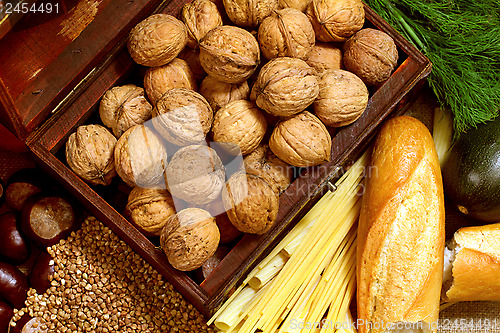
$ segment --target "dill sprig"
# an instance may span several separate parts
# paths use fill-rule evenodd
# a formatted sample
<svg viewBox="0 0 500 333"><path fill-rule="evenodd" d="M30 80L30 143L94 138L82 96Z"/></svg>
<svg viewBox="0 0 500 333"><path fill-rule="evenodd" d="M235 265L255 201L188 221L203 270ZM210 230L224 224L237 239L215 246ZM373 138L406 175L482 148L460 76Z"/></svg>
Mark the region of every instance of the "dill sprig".
<svg viewBox="0 0 500 333"><path fill-rule="evenodd" d="M455 134L459 134L476 125L493 119L498 115L500 102L500 0L366 0L367 4L427 56L434 66L428 81L441 104L450 108L453 113Z"/></svg>

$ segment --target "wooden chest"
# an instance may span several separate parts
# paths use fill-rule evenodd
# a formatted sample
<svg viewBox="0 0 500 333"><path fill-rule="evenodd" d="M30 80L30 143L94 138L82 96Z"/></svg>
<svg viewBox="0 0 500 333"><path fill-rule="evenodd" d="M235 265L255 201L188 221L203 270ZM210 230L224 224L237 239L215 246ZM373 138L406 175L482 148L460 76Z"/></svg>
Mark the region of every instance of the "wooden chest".
<svg viewBox="0 0 500 333"><path fill-rule="evenodd" d="M210 316L222 303L241 279L253 266L316 201L327 190L329 182L337 177L342 171L369 143L381 122L397 110L401 111L430 72L431 63L366 5L366 26L375 27L384 31L394 38L399 51L400 59L397 69L384 84L371 91L367 110L357 122L333 132L332 152L330 161L322 165L301 170L301 174L281 197L277 223L271 231L262 236L244 235L211 274L202 281L197 281L189 274L178 271L171 267L157 243L143 235L123 217L119 208L123 202L125 193L119 188L102 191L88 185L69 169L64 159L64 145L69 135L80 125L96 119L96 110L101 97L111 87L128 82L141 73L141 68L132 61L125 46L127 34L134 25L152 13L161 12L177 15L188 0L161 1L157 0L63 0L58 13L27 13L0 41L0 120L14 133L25 142L40 165L57 181L63 185L93 214L114 231L169 281L206 316Z"/></svg>

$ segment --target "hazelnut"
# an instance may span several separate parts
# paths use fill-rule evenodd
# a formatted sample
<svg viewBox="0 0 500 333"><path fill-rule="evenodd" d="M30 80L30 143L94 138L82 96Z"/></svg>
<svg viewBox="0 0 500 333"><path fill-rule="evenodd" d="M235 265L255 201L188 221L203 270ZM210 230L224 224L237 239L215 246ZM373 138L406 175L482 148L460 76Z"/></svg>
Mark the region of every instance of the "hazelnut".
<svg viewBox="0 0 500 333"><path fill-rule="evenodd" d="M259 107L271 114L284 117L293 115L306 109L316 98L319 92L319 78L316 74L315 70L304 61L297 58L281 57L271 60L263 66L252 88L250 99L256 103Z"/></svg>
<svg viewBox="0 0 500 333"><path fill-rule="evenodd" d="M130 54L133 60L137 63L144 66L153 67L165 65L176 57L186 45L188 37L186 28L183 22L168 14L153 14L136 25L130 32L127 45Z"/></svg>
<svg viewBox="0 0 500 333"><path fill-rule="evenodd" d="M317 99L313 104L313 108L316 115L326 126L338 127L350 124L358 119L365 110L369 99L369 93L367 87L359 77L348 71L339 69L337 70L329 70L322 73L320 80L320 91Z"/></svg>
<svg viewBox="0 0 500 333"><path fill-rule="evenodd" d="M244 158L245 173L257 175L268 182L279 195L284 192L292 182L294 172L293 167L278 158L269 148L269 146L264 144L259 146Z"/></svg>
<svg viewBox="0 0 500 333"><path fill-rule="evenodd" d="M213 119L213 112L209 104L202 95L192 90L183 88L176 88L166 92L158 101L153 111L153 117L152 121L153 125L160 135L164 137L167 141L179 146L203 142L211 127Z"/></svg>
<svg viewBox="0 0 500 333"><path fill-rule="evenodd" d="M306 12L310 19L316 34L316 38L322 42L344 42L356 32L364 26L365 16L363 4L361 0L311 0Z"/></svg>
<svg viewBox="0 0 500 333"><path fill-rule="evenodd" d="M333 43L328 43L316 42L306 62L312 67L319 73L329 69L343 69L342 55L342 51L340 47Z"/></svg>
<svg viewBox="0 0 500 333"><path fill-rule="evenodd" d="M121 86L117 86L112 88L106 92L101 100L99 110L100 117L104 125L110 128L115 136L118 138L129 128L135 125L143 123L151 118L152 108L151 104L147 101L144 95L144 89L131 84Z"/></svg>
<svg viewBox="0 0 500 333"><path fill-rule="evenodd" d="M65 153L67 162L69 166L79 177L93 185L109 185L116 174L113 154L117 140L113 134L102 125L87 125L79 126L76 131L70 135L66 143Z"/></svg>
<svg viewBox="0 0 500 333"><path fill-rule="evenodd" d="M192 72L187 62L178 58L176 58L167 64L162 66L148 68L145 73L144 80L144 87L148 97L154 106L162 95L169 90L176 88L185 88L195 90L197 90L197 85Z"/></svg>
<svg viewBox="0 0 500 333"><path fill-rule="evenodd" d="M215 253L219 244L220 234L214 217L211 216L209 212L198 208L187 208L170 217L167 221L161 233L160 240L160 244L170 264L175 268L182 271L191 271L198 268Z"/></svg>
<svg viewBox="0 0 500 333"><path fill-rule="evenodd" d="M230 177L225 186L222 193L223 204L227 212L227 215L232 224L240 231L244 233L263 234L271 229L276 219L279 207L279 196L267 182L262 178L252 174L237 172Z"/></svg>
<svg viewBox="0 0 500 333"><path fill-rule="evenodd" d="M366 28L359 31L344 44L344 60L345 68L358 76L368 85L375 85L383 82L389 78L397 65L398 57L398 51L394 41L389 35L382 31L376 29Z"/></svg>
<svg viewBox="0 0 500 333"><path fill-rule="evenodd" d="M200 62L206 73L220 81L228 83L239 83L248 79L256 69L260 62L260 52L259 45L255 37L249 32L241 28L234 26L228 26L224 25L210 30L200 42Z"/></svg>
<svg viewBox="0 0 500 333"><path fill-rule="evenodd" d="M167 153L165 145L162 139L149 127L144 125L136 125L127 130L118 140L115 149L114 154L116 171L120 177L128 186L132 187L139 186L145 188L165 188L164 170L167 164Z"/></svg>
<svg viewBox="0 0 500 333"><path fill-rule="evenodd" d="M245 100L237 100L231 102L219 109L215 115L212 130L212 137L215 142L222 142L233 143L239 146L242 155L246 155L256 148L262 140L266 132L267 126L266 120L261 110L252 102Z"/></svg>
<svg viewBox="0 0 500 333"><path fill-rule="evenodd" d="M147 236L160 236L161 232L169 217L176 213L175 206L173 199L169 192L165 189L147 189L139 187L134 187L128 196L128 200L125 209L125 215L141 232Z"/></svg>
<svg viewBox="0 0 500 333"><path fill-rule="evenodd" d="M269 140L269 146L273 153L288 164L299 167L306 167L320 164L329 161L331 153L331 137L325 126L315 115L305 111L288 118L278 123L273 131Z"/></svg>
<svg viewBox="0 0 500 333"><path fill-rule="evenodd" d="M278 9L278 0L223 0L225 10L229 18L235 25L246 28L255 28L268 16L275 10Z"/></svg>
<svg viewBox="0 0 500 333"><path fill-rule="evenodd" d="M200 205L209 203L217 198L221 191L225 181L225 170L223 164L215 150L205 145L191 145L180 148L173 156L166 170L167 181L169 190L172 195L187 202Z"/></svg>
<svg viewBox="0 0 500 333"><path fill-rule="evenodd" d="M202 82L200 86L199 92L204 96L211 106L214 112L218 110L225 105L232 101L237 100L244 99L248 99L250 94L250 89L247 81L235 84L222 82L218 80L211 76L207 76Z"/></svg>
<svg viewBox="0 0 500 333"><path fill-rule="evenodd" d="M290 8L285 8L279 10L273 11L271 15L265 18L259 26L258 35L258 39L263 55L268 59L272 59L278 57L291 57L306 60L311 52L315 42L315 34L311 23L307 16L302 12L296 9Z"/></svg>
<svg viewBox="0 0 500 333"><path fill-rule="evenodd" d="M222 19L215 3L209 0L195 0L184 5L182 9L181 17L187 28L188 36L187 46L193 48L197 48L200 40L204 37L207 32L216 27L222 25Z"/></svg>

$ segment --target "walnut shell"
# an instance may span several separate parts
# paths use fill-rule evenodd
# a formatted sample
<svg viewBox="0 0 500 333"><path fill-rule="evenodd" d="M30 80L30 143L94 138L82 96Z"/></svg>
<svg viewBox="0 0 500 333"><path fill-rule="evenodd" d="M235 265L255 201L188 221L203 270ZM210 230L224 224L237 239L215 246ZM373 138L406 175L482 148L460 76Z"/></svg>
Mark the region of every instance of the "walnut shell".
<svg viewBox="0 0 500 333"><path fill-rule="evenodd" d="M153 111L153 117L152 121L153 125L160 135L170 142L176 145L181 146L200 142L204 140L212 125L213 117L213 112L209 104L202 95L192 90L183 88L176 88L166 92L158 101Z"/></svg>
<svg viewBox="0 0 500 333"><path fill-rule="evenodd" d="M311 0L279 0L279 7L282 8L292 8L305 12Z"/></svg>
<svg viewBox="0 0 500 333"><path fill-rule="evenodd" d="M223 0L225 10L230 20L237 26L248 28L255 28L268 16L275 10L278 9L278 0Z"/></svg>
<svg viewBox="0 0 500 333"><path fill-rule="evenodd" d="M200 62L199 55L200 51L199 48L196 49L186 48L177 56L187 62L189 67L196 82L199 84L207 75Z"/></svg>
<svg viewBox="0 0 500 333"><path fill-rule="evenodd" d="M150 127L143 125L135 125L122 134L117 142L114 153L116 171L120 177L128 186L133 187L137 186L145 188L165 188L164 169L167 165L167 151L163 141Z"/></svg>
<svg viewBox="0 0 500 333"><path fill-rule="evenodd" d="M365 19L365 14L363 4L361 0L312 0L309 4L306 12L310 19L316 34L317 39L322 42L342 42L346 40L363 27Z"/></svg>
<svg viewBox="0 0 500 333"><path fill-rule="evenodd" d="M225 25L217 27L208 32L200 42L200 62L207 74L212 76L220 81L230 83L239 83L248 79L256 69L260 62L260 52L259 45L255 37L247 31L238 27Z"/></svg>
<svg viewBox="0 0 500 333"><path fill-rule="evenodd" d="M235 100L224 106L216 112L212 128L212 137L215 142L224 142L238 144L242 155L246 155L255 149L261 142L266 132L267 126L266 120L261 110L252 102L245 100Z"/></svg>
<svg viewBox="0 0 500 333"><path fill-rule="evenodd" d="M337 69L339 70L329 70L324 72L320 79L320 89L319 96L313 104L313 108L316 115L326 126L338 127L347 125L357 120L365 110L369 99L369 93L367 88L361 79L349 71Z"/></svg>
<svg viewBox="0 0 500 333"><path fill-rule="evenodd" d="M237 172L230 177L225 186L222 193L222 198L224 206L227 212L227 215L232 224L241 232L255 234L264 234L272 228L276 219L279 207L279 196L267 182L262 178L252 174Z"/></svg>
<svg viewBox="0 0 500 333"><path fill-rule="evenodd" d="M223 164L215 150L205 145L191 145L180 148L173 156L166 170L167 181L170 192L173 196L190 203L202 205L210 202L217 198L221 191L225 181L225 172Z"/></svg>
<svg viewBox="0 0 500 333"><path fill-rule="evenodd" d="M131 31L127 43L127 47L132 58L138 64L150 67L155 67L165 65L176 57L186 45L188 37L186 28L183 22L168 14L153 14L136 25Z"/></svg>
<svg viewBox="0 0 500 333"><path fill-rule="evenodd" d="M170 217L167 222L161 233L160 240L160 245L165 253L170 264L175 268L182 271L191 271L198 268L215 253L219 244L220 234L214 217L211 216L209 212L198 208L187 208Z"/></svg>
<svg viewBox="0 0 500 333"><path fill-rule="evenodd" d="M211 76L207 76L202 82L199 89L200 94L204 96L211 106L213 111L215 112L225 105L232 101L237 100L244 99L248 99L250 94L250 89L247 81L235 84L222 82L218 80Z"/></svg>
<svg viewBox="0 0 500 333"><path fill-rule="evenodd" d="M162 95L169 90L176 88L185 88L195 90L197 90L197 84L187 62L179 58L176 58L167 64L162 66L148 68L145 73L144 80L144 87L149 100L155 105Z"/></svg>
<svg viewBox="0 0 500 333"><path fill-rule="evenodd" d="M309 112L305 111L294 116L279 122L275 128L269 140L269 147L275 155L287 163L299 167L306 167L320 164L329 161L331 152L331 136L323 123L315 116Z"/></svg>
<svg viewBox="0 0 500 333"><path fill-rule="evenodd" d="M331 69L342 69L344 68L342 60L342 51L340 47L333 43L328 43L316 42L306 62L312 67L319 73Z"/></svg>
<svg viewBox="0 0 500 333"><path fill-rule="evenodd" d="M290 116L305 110L316 98L319 92L319 78L316 74L315 70L304 61L296 58L281 57L271 60L263 66L259 73L257 80L253 85L250 98L262 109L276 116Z"/></svg>
<svg viewBox="0 0 500 333"><path fill-rule="evenodd" d="M125 215L141 232L147 236L160 236L161 232L169 217L176 213L175 205L172 197L166 189L147 189L139 187L134 187L128 196L128 200L125 209Z"/></svg>
<svg viewBox="0 0 500 333"><path fill-rule="evenodd" d="M116 174L113 151L117 140L113 134L107 129L100 125L84 125L78 127L76 131L70 135L66 143L65 152L68 165L79 177L93 185L109 185Z"/></svg>
<svg viewBox="0 0 500 333"><path fill-rule="evenodd" d="M199 42L205 35L209 31L214 28L223 24L221 16L215 3L209 0L195 0L190 3L185 4L182 9L181 16L182 21L184 22L187 28L188 36L187 46L193 48L197 48Z"/></svg>
<svg viewBox="0 0 500 333"><path fill-rule="evenodd" d="M293 8L284 8L273 12L272 14L264 19L259 27L258 34L258 39L261 50L265 58L270 59L278 57L291 57L306 60L309 56L315 43L315 34L311 23L307 16L302 12Z"/></svg>
<svg viewBox="0 0 500 333"><path fill-rule="evenodd" d="M370 28L366 28L359 31L350 39L344 45L344 64L347 70L351 71L358 76L368 85L375 85L383 82L389 78L397 65L398 59L398 51L394 41L389 35L382 31Z"/></svg>
<svg viewBox="0 0 500 333"><path fill-rule="evenodd" d="M118 138L129 128L135 125L143 123L151 118L152 110L152 106L146 99L144 95L144 89L131 84L121 86L117 86L110 89L105 93L100 102L99 113L103 124L112 130L113 134Z"/></svg>
<svg viewBox="0 0 500 333"><path fill-rule="evenodd" d="M260 145L248 155L244 157L245 172L247 173L256 175L262 178L268 182L279 195L284 192L292 182L294 172L293 167L281 160L270 150L268 145Z"/></svg>

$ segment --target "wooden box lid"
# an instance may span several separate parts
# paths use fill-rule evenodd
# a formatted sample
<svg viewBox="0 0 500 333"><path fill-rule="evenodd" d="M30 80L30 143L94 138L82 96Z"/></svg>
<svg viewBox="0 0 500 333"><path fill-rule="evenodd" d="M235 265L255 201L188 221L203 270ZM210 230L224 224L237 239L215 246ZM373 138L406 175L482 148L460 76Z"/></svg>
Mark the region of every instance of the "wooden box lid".
<svg viewBox="0 0 500 333"><path fill-rule="evenodd" d="M0 121L19 138L23 140L51 115L81 93L103 69L113 57L122 47L131 28L144 18L164 7L169 1L153 0L62 0L50 4L50 14L48 3L42 2L27 13L0 39Z"/></svg>

